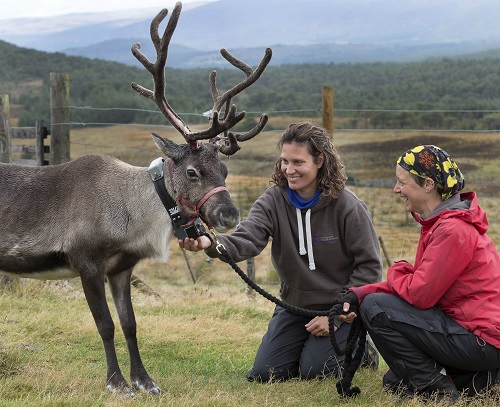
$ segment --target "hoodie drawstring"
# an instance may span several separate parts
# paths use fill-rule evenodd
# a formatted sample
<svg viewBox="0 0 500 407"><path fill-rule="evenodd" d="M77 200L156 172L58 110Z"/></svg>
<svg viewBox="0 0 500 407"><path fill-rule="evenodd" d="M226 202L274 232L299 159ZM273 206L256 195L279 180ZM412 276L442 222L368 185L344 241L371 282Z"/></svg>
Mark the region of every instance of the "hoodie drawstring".
<svg viewBox="0 0 500 407"><path fill-rule="evenodd" d="M299 254L304 256L307 252L304 245L303 227L302 222L301 210L298 208L296 208L296 212L298 227L299 247Z"/></svg>
<svg viewBox="0 0 500 407"><path fill-rule="evenodd" d="M298 225L299 243L299 254L302 255L308 254L309 270L316 270L314 259L312 243L311 228L310 219L311 215L311 211L309 208L306 212L305 219L306 228L305 232L307 244L307 252L304 243L304 233L302 221L302 214L300 209L296 208L297 221Z"/></svg>

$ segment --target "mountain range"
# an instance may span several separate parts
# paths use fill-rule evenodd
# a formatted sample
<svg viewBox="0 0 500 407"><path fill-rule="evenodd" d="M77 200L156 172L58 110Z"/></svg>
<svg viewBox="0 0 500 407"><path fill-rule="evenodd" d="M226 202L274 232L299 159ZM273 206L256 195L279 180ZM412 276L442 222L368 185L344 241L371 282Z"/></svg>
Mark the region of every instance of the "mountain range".
<svg viewBox="0 0 500 407"><path fill-rule="evenodd" d="M223 47L250 64L256 64L262 57L267 46L273 49L273 65L293 63L330 63L390 61L400 62L431 58L453 57L500 48L500 2L493 0L314 0L231 0L202 1L187 4L183 9L170 46L168 63L169 67L188 68L227 65L217 51ZM73 14L47 18L1 20L0 39L18 46L49 52L60 52L71 55L110 60L132 65L139 64L129 51L134 42L140 42L144 53L152 58L154 51L149 34L151 20L159 10L145 8L112 13L99 13ZM160 28L161 33L166 22Z"/></svg>

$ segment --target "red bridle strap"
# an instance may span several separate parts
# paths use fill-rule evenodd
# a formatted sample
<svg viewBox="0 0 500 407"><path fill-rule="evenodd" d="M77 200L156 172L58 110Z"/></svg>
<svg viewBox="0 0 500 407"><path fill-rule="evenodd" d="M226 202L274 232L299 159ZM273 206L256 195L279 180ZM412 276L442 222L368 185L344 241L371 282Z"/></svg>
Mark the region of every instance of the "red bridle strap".
<svg viewBox="0 0 500 407"><path fill-rule="evenodd" d="M181 196L179 195L177 198L179 204L183 204L194 210L198 214L201 207L210 197L216 193L224 191L228 191L226 187L224 186L220 186L211 190L204 195L200 200L197 205L195 205L185 199Z"/></svg>
<svg viewBox="0 0 500 407"><path fill-rule="evenodd" d="M228 191L225 186L219 186L206 193L200 200L196 205L190 202L185 199L180 195L178 195L177 200L179 204L183 204L194 210L198 214L201 207L211 196L218 192ZM169 173L172 186L172 189L175 191L173 183L173 170L172 166L174 166L171 159L169 162Z"/></svg>

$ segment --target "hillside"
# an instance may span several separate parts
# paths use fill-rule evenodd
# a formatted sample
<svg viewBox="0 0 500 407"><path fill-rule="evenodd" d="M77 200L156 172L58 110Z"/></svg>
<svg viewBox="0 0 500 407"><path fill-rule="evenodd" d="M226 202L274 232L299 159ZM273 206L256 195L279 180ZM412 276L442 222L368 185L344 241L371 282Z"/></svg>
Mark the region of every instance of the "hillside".
<svg viewBox="0 0 500 407"><path fill-rule="evenodd" d="M342 0L254 0L247 2L236 0L219 0L211 2L200 2L196 7L184 6L178 26L172 40L173 45L186 50L182 57L174 57L171 66L186 68L207 67L221 47L246 55L249 61L257 61L263 48L272 47L277 51L271 65L290 63L330 63L396 61L411 61L432 57L454 56L500 48L500 3L496 0L439 0L360 0L353 2ZM16 45L51 52L62 52L72 55L111 60L134 65L136 61L130 57L130 46L139 40L145 47L149 42L149 24L159 9L143 8L113 13L70 14L63 16L38 19L3 19L0 25L0 39ZM171 10L173 1L166 1L165 6Z"/></svg>
<svg viewBox="0 0 500 407"><path fill-rule="evenodd" d="M415 45L385 44L300 44L290 45L278 44L272 47L274 52L270 66L278 66L290 64L366 63L377 62L412 62L445 57L454 58L467 58L470 53L491 57L500 53L500 43L486 43L460 43ZM130 48L134 42L139 42L145 54L150 55L154 54L154 46L149 38L133 39L114 39L86 46L64 49L66 55L100 59L118 62L132 66L140 66L139 62L131 55ZM220 58L219 50L207 50L201 51L187 46L171 43L172 51L169 56L169 66L182 69L224 67L225 61ZM264 47L229 48L232 53L240 56L251 65L256 65L262 57Z"/></svg>
<svg viewBox="0 0 500 407"><path fill-rule="evenodd" d="M249 111L248 120L253 120L262 111L270 114L302 111L302 115L316 116L321 109L321 89L325 84L335 88L335 114L340 124L355 127L366 126L376 128L429 128L500 129L500 81L499 58L478 57L469 59L440 59L408 63L310 64L291 64L278 67L268 67L262 78L235 101L240 109ZM111 62L66 56L59 53L48 53L21 48L0 41L0 94L10 94L12 105L19 109L20 125L32 125L37 118L49 121L48 102L48 81L50 72L62 72L70 75L72 105L105 108L123 108L124 110L75 111L71 118L75 121L93 123L166 123L160 115L130 109L157 110L152 102L139 96L129 87L132 81L151 87L151 78L146 70ZM178 69L167 67L167 97L176 111L186 115L186 122L206 121L200 114L212 108L208 79L211 69ZM219 88L224 90L243 79L242 74L233 68L217 68ZM451 110L472 111L467 115L442 112ZM409 116L404 110L420 110L421 114Z"/></svg>
<svg viewBox="0 0 500 407"><path fill-rule="evenodd" d="M340 147L353 181L387 187L393 183L393 168L387 165L387 159L419 143L436 143L453 152L468 175L468 183L482 194L497 197L498 137L500 126L500 58L458 60L445 59L410 63L334 64L299 64L268 68L260 80L234 100L240 110L248 111L247 117L236 131L247 131L262 111L269 113L270 121L266 128L267 136L254 143L254 150L229 161L230 173L268 176L274 152L275 138L291 121L308 119L321 124L321 89L323 85L332 85L335 90L335 140ZM116 63L24 49L0 41L0 52L5 58L0 59L0 94L9 94L11 101L11 122L15 126L33 126L36 120L50 121L48 80L51 72L64 72L70 74L72 148L80 148L79 155L92 152L109 153L113 147L118 156L127 162L144 164L146 156L159 154L151 144L149 125L163 134L167 132L166 121L151 101L140 96L129 87L132 80L151 87L151 78L145 70ZM208 120L201 115L212 106L208 83L209 69L167 69L167 97L169 102L192 129ZM217 69L219 89L223 90L244 78L236 69Z"/></svg>

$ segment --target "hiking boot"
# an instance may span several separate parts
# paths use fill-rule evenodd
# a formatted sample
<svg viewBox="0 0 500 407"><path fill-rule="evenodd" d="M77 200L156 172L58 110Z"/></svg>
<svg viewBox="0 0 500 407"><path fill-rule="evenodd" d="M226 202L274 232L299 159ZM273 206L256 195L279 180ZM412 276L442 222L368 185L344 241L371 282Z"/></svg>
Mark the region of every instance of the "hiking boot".
<svg viewBox="0 0 500 407"><path fill-rule="evenodd" d="M382 383L384 391L396 397L396 401L402 401L406 400L411 399L415 396L414 391L408 386L404 383L403 379L399 378L390 369L384 374L383 378Z"/></svg>
<svg viewBox="0 0 500 407"><path fill-rule="evenodd" d="M367 335L367 341L366 339L367 344L365 354L362 362L360 367L376 370L378 369L379 361L379 355L375 345L369 335Z"/></svg>
<svg viewBox="0 0 500 407"><path fill-rule="evenodd" d="M491 386L500 384L500 367L489 371L489 375L491 379Z"/></svg>
<svg viewBox="0 0 500 407"><path fill-rule="evenodd" d="M441 374L439 374L427 387L417 393L422 395L425 399L430 400L437 402L444 400L451 404L459 400L460 394L454 384L448 376Z"/></svg>

